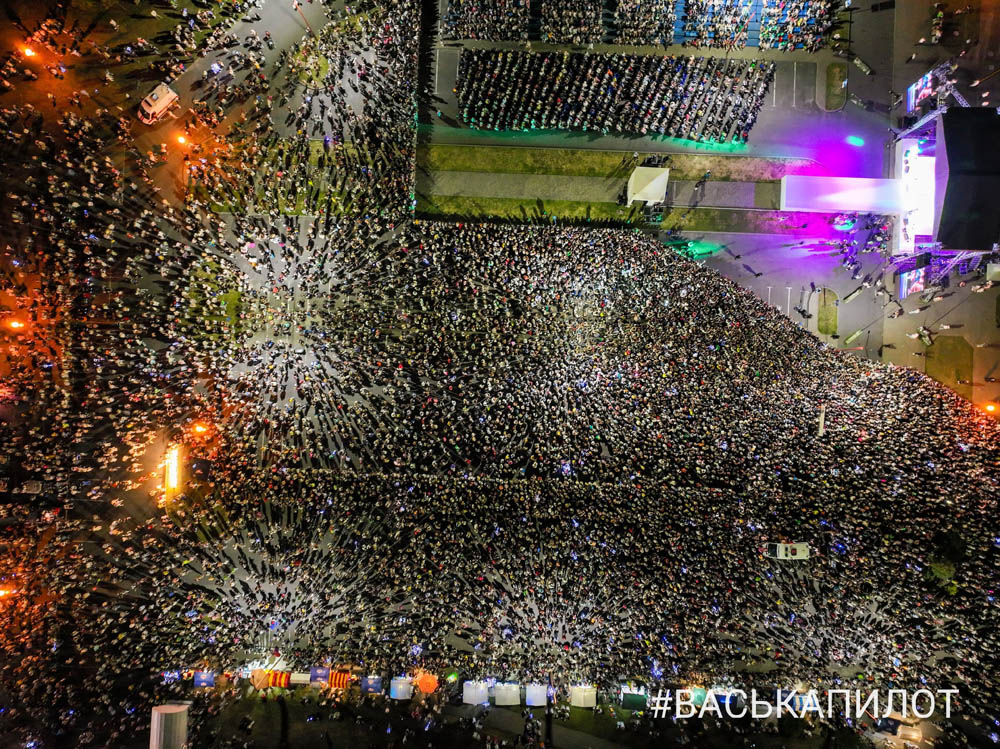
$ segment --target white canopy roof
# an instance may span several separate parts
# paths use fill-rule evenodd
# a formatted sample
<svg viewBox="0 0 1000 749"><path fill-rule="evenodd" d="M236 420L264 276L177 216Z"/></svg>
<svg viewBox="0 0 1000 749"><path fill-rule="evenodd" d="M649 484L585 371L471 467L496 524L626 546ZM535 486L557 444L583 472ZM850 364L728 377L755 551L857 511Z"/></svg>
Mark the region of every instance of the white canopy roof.
<svg viewBox="0 0 1000 749"><path fill-rule="evenodd" d="M665 198L670 168L642 167L636 167L632 173L628 182L627 194L628 204L638 201L645 201L653 203L662 202Z"/></svg>

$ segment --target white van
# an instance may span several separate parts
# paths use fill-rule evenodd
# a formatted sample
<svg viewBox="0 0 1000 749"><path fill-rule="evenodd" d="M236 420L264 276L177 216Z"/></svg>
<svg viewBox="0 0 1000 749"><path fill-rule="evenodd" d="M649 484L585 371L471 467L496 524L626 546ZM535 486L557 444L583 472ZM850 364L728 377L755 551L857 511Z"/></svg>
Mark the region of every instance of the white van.
<svg viewBox="0 0 1000 749"><path fill-rule="evenodd" d="M144 124L154 124L165 116L169 109L178 103L178 94L165 83L160 83L141 103L138 110L138 117Z"/></svg>
<svg viewBox="0 0 1000 749"><path fill-rule="evenodd" d="M765 556L776 559L791 559L793 560L809 558L809 547L807 543L769 543L765 545Z"/></svg>

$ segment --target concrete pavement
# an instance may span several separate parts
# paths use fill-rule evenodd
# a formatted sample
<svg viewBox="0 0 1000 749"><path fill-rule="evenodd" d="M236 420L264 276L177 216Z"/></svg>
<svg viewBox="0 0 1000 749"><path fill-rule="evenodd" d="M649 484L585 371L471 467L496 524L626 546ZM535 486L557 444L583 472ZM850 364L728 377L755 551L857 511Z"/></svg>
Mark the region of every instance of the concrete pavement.
<svg viewBox="0 0 1000 749"><path fill-rule="evenodd" d="M883 302L874 294L874 287L865 289L851 301L838 305L838 327L840 338L835 340L818 332L818 291L823 288L831 289L842 300L861 286L861 280L852 278L850 272L844 268L838 251L824 243L829 237L810 237L791 239L787 236L768 234L727 234L707 233L695 234L693 238L715 248L715 252L704 259L705 264L747 289L835 348L842 347L845 338L858 329L865 332L851 345L864 347L858 352L869 358L877 359L882 340ZM864 274L878 275L884 269L884 260L877 253L859 254ZM794 310L796 306L812 312L813 316L807 320Z"/></svg>

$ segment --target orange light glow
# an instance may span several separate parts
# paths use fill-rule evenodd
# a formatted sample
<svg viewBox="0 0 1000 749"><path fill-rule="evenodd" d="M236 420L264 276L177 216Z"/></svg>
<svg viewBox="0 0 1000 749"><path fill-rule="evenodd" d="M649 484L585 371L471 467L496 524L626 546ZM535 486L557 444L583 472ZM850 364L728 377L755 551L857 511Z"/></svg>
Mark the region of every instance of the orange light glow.
<svg viewBox="0 0 1000 749"><path fill-rule="evenodd" d="M23 53L25 57L31 57L35 56L35 52L30 48L25 48L23 49Z"/></svg>
<svg viewBox="0 0 1000 749"><path fill-rule="evenodd" d="M997 408L995 404L989 403L991 404L986 404L985 409L986 411L991 412L995 412Z"/></svg>
<svg viewBox="0 0 1000 749"><path fill-rule="evenodd" d="M15 589L0 589L0 598L1 598L15 594L18 591Z"/></svg>
<svg viewBox="0 0 1000 749"><path fill-rule="evenodd" d="M19 330L25 327L25 323L19 320L13 319L7 322L8 327L14 330Z"/></svg>
<svg viewBox="0 0 1000 749"><path fill-rule="evenodd" d="M202 423L198 422L193 425L193 431L198 434L203 434L207 432L209 427Z"/></svg>
<svg viewBox="0 0 1000 749"><path fill-rule="evenodd" d="M425 672L416 679L416 683L421 692L425 694L431 694L438 688L438 679L436 675Z"/></svg>
<svg viewBox="0 0 1000 749"><path fill-rule="evenodd" d="M187 142L185 137L180 135L176 137L179 144L183 145Z"/></svg>

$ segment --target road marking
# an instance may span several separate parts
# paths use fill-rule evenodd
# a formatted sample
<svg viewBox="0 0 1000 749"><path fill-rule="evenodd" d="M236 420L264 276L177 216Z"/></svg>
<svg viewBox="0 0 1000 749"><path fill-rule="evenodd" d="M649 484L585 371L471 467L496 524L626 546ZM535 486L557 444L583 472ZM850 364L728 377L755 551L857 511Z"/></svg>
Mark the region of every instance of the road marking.
<svg viewBox="0 0 1000 749"><path fill-rule="evenodd" d="M440 48L436 48L435 51L434 81L434 91L435 95L439 94L438 81L438 77L440 62Z"/></svg>
<svg viewBox="0 0 1000 749"><path fill-rule="evenodd" d="M792 104L792 108L795 108L796 104L796 94L797 72L797 63L793 63L793 71Z"/></svg>

